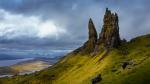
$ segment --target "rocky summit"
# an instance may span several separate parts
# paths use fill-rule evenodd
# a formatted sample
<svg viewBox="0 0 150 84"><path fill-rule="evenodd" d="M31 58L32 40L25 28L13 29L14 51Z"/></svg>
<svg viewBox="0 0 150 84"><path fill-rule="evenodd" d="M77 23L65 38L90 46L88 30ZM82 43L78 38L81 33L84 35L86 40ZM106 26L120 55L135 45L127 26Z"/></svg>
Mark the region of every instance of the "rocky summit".
<svg viewBox="0 0 150 84"><path fill-rule="evenodd" d="M106 10L103 21L104 25L103 24L102 30L99 36L98 43L99 44L104 43L104 46L107 47L115 48L119 46L120 44L119 28L118 21L118 17L117 13L113 14L115 13L111 13L111 12L107 7Z"/></svg>
<svg viewBox="0 0 150 84"><path fill-rule="evenodd" d="M83 46L75 50L74 53L89 54L91 53L94 54L97 52L99 52L101 50L100 46L104 46L102 47L107 49L110 48L117 48L120 44L121 42L119 32L119 26L118 22L119 22L117 13L111 13L111 9L110 11L107 7L106 10L103 21L103 25L100 35L99 33L99 38L98 38L96 29L93 22L91 18L90 19L88 25L89 33L89 37L88 41L85 42Z"/></svg>

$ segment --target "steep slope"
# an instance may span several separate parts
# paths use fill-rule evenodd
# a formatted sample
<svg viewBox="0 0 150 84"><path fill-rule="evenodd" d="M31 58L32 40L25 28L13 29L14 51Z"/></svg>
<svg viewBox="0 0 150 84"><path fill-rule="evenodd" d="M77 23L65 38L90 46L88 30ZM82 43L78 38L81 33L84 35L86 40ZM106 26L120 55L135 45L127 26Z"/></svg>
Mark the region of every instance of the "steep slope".
<svg viewBox="0 0 150 84"><path fill-rule="evenodd" d="M135 38L128 42L121 42L119 34L119 27L117 18L118 18L117 14L113 14L110 10L106 9L106 12L104 18L104 25L100 34L99 39L96 40L97 36L96 30L95 30L94 26L90 26L89 29L89 40L81 47L65 56L57 63L53 66L39 72L37 72L33 74L22 76L15 76L12 78L4 78L0 79L0 84L91 84L93 78L97 78L97 76L101 74L101 80L97 81L97 84L150 84L149 80L150 80L150 49L150 34L142 36ZM93 23L91 19L88 23L93 25ZM108 17L110 21L105 21ZM92 29L93 33L90 33ZM90 52L85 52L86 50ZM93 40L90 39L92 38Z"/></svg>

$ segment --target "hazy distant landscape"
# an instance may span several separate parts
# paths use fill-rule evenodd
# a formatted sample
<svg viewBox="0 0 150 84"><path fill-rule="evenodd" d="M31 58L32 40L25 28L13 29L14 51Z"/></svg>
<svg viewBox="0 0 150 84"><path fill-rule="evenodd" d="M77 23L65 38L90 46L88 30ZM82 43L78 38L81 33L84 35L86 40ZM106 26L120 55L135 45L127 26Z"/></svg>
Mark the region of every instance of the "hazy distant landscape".
<svg viewBox="0 0 150 84"><path fill-rule="evenodd" d="M41 58L26 58L22 59L8 60L1 60L0 63L0 77L11 76L18 74L19 75L30 74L35 72L38 71L42 70L51 66L58 61L60 57L50 58L45 58L39 57Z"/></svg>
<svg viewBox="0 0 150 84"><path fill-rule="evenodd" d="M1 50L0 53L0 67L4 66L8 66L13 65L20 62L31 60L39 58L45 58L52 59L59 58L63 56L70 51L65 50L67 51L63 50L65 51L59 51L55 50L57 51L53 50L55 51L45 50L31 50L33 51L29 50L16 50L18 51L14 50Z"/></svg>
<svg viewBox="0 0 150 84"><path fill-rule="evenodd" d="M10 66L16 64L20 62L31 60L33 60L33 58L28 58L20 59L16 59L12 58L14 59L9 60L11 59L6 60L8 59L2 60L0 62L0 67L5 66Z"/></svg>
<svg viewBox="0 0 150 84"><path fill-rule="evenodd" d="M20 75L29 74L33 73L37 71L39 71L51 66L55 63L62 57L67 53L71 51L67 50L43 50L45 49L41 50L40 49L38 50L24 50L20 49L22 50L10 49L4 49L2 48L0 52L0 77L7 77L7 76L9 77L17 74Z"/></svg>
<svg viewBox="0 0 150 84"><path fill-rule="evenodd" d="M30 49L28 52L28 50L24 52L24 50L10 50L12 51L6 50L2 50L0 53L0 73L1 77L4 77L8 75L9 76L17 74L23 74L32 73L36 71L39 71L53 65L55 63L60 59L58 58L60 58L68 52L69 51L52 51L34 50L30 51Z"/></svg>

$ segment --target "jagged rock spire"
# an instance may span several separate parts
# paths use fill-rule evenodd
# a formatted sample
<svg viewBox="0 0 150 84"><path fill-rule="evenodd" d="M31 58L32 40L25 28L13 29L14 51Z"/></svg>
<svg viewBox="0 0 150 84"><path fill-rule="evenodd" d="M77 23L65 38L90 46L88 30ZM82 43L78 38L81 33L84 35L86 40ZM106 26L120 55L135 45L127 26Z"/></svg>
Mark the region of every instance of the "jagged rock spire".
<svg viewBox="0 0 150 84"><path fill-rule="evenodd" d="M107 7L106 10L103 21L103 25L102 30L99 36L98 43L99 44L103 43L105 47L111 47L115 48L119 46L120 44L119 28L118 21L118 15L115 13L116 14L112 13L111 12Z"/></svg>
<svg viewBox="0 0 150 84"><path fill-rule="evenodd" d="M94 24L91 18L90 19L88 24L89 34L89 38L87 42L83 45L83 48L82 53L87 54L93 52L97 42L97 32L95 28Z"/></svg>
<svg viewBox="0 0 150 84"><path fill-rule="evenodd" d="M83 46L75 50L74 53L79 53L80 52L82 54L89 54L94 51L97 41L98 37L97 39L97 32L95 28L94 24L91 18L89 20L88 27L89 31L88 35L89 33L89 37L88 41L85 42Z"/></svg>
<svg viewBox="0 0 150 84"><path fill-rule="evenodd" d="M94 24L91 18L90 17L88 25L89 33L89 39L94 38L96 39L97 37L97 32L95 28Z"/></svg>
<svg viewBox="0 0 150 84"><path fill-rule="evenodd" d="M88 41L85 42L83 46L75 50L73 53L89 54L95 55L98 52L102 51L104 49L113 48L117 48L120 44L121 40L120 42L119 28L118 21L119 23L118 18L118 17L117 13L111 13L111 12L107 7L106 10L103 21L103 26L100 34L99 35L99 40L97 37L97 32L95 28L94 24L91 18L90 17L88 25L89 33L89 37Z"/></svg>

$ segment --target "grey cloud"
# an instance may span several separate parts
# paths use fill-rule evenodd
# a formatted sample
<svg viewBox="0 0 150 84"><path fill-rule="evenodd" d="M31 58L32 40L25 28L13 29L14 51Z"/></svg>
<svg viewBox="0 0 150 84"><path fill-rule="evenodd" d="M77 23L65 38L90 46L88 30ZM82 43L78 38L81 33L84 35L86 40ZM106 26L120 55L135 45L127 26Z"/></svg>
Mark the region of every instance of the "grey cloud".
<svg viewBox="0 0 150 84"><path fill-rule="evenodd" d="M67 34L61 35L59 39L56 40L51 38L52 39L48 38L43 39L30 37L24 37L24 39L15 38L10 40L11 39L6 39L5 37L1 38L0 42L2 47L12 47L10 46L17 48L31 48L29 49L36 48L41 48L43 47L51 49L74 49L80 46L84 42L85 42L88 36L87 24L90 17L94 19L93 20L95 24L98 31L99 33L100 31L102 26L103 18L102 20L105 10L105 8L108 7L113 11L118 13L120 18L120 33L122 38L130 39L136 36L143 34L150 33L150 28L149 30L150 25L149 22L150 22L149 18L150 12L148 11L150 6L149 7L150 0L1 0L0 3L0 8L15 14L22 14L25 16L35 16L40 17L43 21L48 20L52 20L61 25L65 25L65 29L67 30Z"/></svg>

